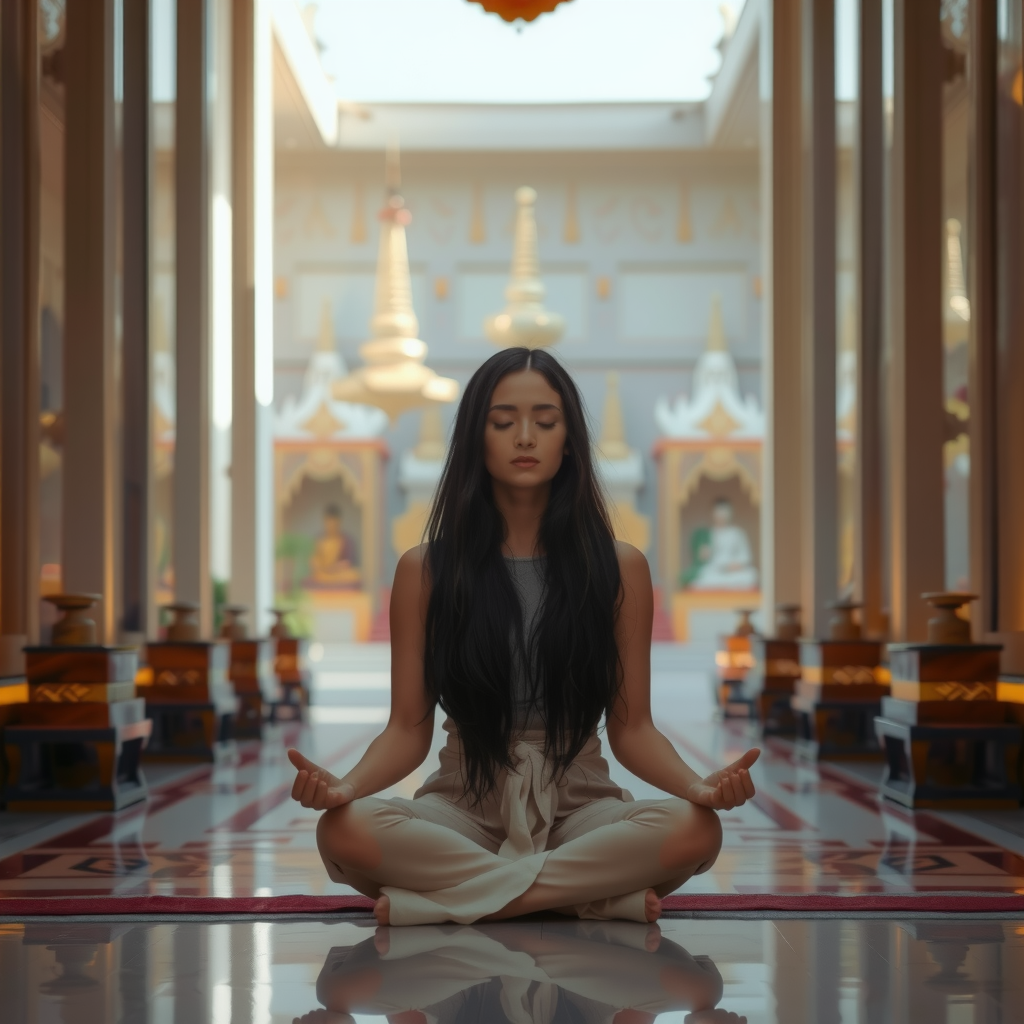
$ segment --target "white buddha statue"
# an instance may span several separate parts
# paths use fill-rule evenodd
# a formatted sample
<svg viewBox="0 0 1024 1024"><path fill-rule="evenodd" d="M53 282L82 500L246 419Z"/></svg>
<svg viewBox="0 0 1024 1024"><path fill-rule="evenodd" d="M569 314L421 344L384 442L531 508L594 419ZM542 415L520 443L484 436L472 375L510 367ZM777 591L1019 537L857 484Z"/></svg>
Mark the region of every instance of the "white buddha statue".
<svg viewBox="0 0 1024 1024"><path fill-rule="evenodd" d="M726 498L718 498L713 505L710 529L698 555L698 564L690 585L693 589L708 590L753 590L758 586L758 572L752 561L752 552L746 532L732 521L733 512L731 503Z"/></svg>

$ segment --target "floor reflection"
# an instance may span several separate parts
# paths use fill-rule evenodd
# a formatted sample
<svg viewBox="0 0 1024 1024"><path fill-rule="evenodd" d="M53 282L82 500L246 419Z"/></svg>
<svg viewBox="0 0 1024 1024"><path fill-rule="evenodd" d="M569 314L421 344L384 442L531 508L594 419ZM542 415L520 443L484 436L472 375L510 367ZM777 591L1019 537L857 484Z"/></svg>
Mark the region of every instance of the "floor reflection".
<svg viewBox="0 0 1024 1024"><path fill-rule="evenodd" d="M385 1015L392 1024L452 1024L471 1021L517 1024L599 1023L644 1024L669 1011L686 1011L685 1024L739 1024L747 1019L717 1007L723 992L723 978L710 957L692 954L664 935L657 926L618 922L567 922L383 929L357 945L332 948L317 979L316 994L323 1007L297 1018L305 1024L353 1024L357 1015Z"/></svg>
<svg viewBox="0 0 1024 1024"><path fill-rule="evenodd" d="M379 930L368 917L326 920L0 922L0 1022L18 1024L321 1024L731 1024L977 1024L1024 1022L1024 921L932 918L906 921L817 919L727 920L667 918L655 925L534 920L472 927L453 926Z"/></svg>

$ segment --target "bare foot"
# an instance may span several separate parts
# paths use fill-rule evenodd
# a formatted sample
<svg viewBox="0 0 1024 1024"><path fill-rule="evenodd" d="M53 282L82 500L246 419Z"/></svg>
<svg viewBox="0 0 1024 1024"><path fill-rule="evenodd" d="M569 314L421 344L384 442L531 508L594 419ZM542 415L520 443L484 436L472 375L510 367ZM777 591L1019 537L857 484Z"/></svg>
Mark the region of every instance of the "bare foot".
<svg viewBox="0 0 1024 1024"><path fill-rule="evenodd" d="M657 925L651 924L646 933L645 938L645 948L647 952L656 952L660 947L662 939L662 933Z"/></svg>
<svg viewBox="0 0 1024 1024"><path fill-rule="evenodd" d="M381 895L376 901L374 905L373 914L379 926L388 926L390 923L390 899L385 895Z"/></svg>
<svg viewBox="0 0 1024 1024"><path fill-rule="evenodd" d="M645 914L647 922L655 922L660 918L662 911L661 901L653 889L649 889L646 893L645 898Z"/></svg>
<svg viewBox="0 0 1024 1024"><path fill-rule="evenodd" d="M389 931L385 928L378 927L374 936L374 945L376 950L379 955L383 956L388 954L390 950L390 940Z"/></svg>

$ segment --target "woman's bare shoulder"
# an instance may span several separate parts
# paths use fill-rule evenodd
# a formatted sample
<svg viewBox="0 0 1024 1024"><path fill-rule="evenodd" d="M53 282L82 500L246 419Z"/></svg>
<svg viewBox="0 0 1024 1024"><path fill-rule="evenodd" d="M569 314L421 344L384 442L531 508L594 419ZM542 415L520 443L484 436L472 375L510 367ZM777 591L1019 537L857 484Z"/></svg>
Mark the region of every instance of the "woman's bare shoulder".
<svg viewBox="0 0 1024 1024"><path fill-rule="evenodd" d="M396 568L394 582L394 590L409 591L418 593L429 589L429 582L427 568L428 545L424 543L408 550L399 558Z"/></svg>
<svg viewBox="0 0 1024 1024"><path fill-rule="evenodd" d="M408 550L399 558L396 568L392 592L392 608L408 602L420 604L428 599L430 588L429 574L426 570L428 544L422 544Z"/></svg>
<svg viewBox="0 0 1024 1024"><path fill-rule="evenodd" d="M398 571L414 569L421 571L426 562L429 545L425 542L404 552L400 557L398 563Z"/></svg>
<svg viewBox="0 0 1024 1024"><path fill-rule="evenodd" d="M646 557L640 550L633 545L623 541L615 541L616 552L622 576L650 575L650 571Z"/></svg>

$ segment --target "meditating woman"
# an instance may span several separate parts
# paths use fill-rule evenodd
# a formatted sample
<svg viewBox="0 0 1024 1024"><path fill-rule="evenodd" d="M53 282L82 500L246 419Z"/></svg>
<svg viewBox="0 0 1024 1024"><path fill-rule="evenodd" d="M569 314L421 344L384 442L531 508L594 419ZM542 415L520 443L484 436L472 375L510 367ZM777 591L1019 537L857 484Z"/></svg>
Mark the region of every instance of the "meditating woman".
<svg viewBox="0 0 1024 1024"><path fill-rule="evenodd" d="M748 770L760 752L751 749L732 765L701 779L651 721L650 666L653 599L648 563L637 548L615 541L595 475L582 400L570 376L550 353L513 347L493 355L473 375L462 398L424 544L400 558L391 595L392 697L390 721L353 769L339 779L291 749L296 775L291 795L304 806L323 811L316 835L328 875L375 899L375 915L380 924L469 923L549 910L583 918L653 921L660 915L660 899L715 862L722 840L717 810L737 807L755 794ZM435 704L447 713L439 768L410 799L373 797L419 768L431 747ZM669 797L637 801L610 780L597 732L603 717L610 746L619 764Z"/></svg>

